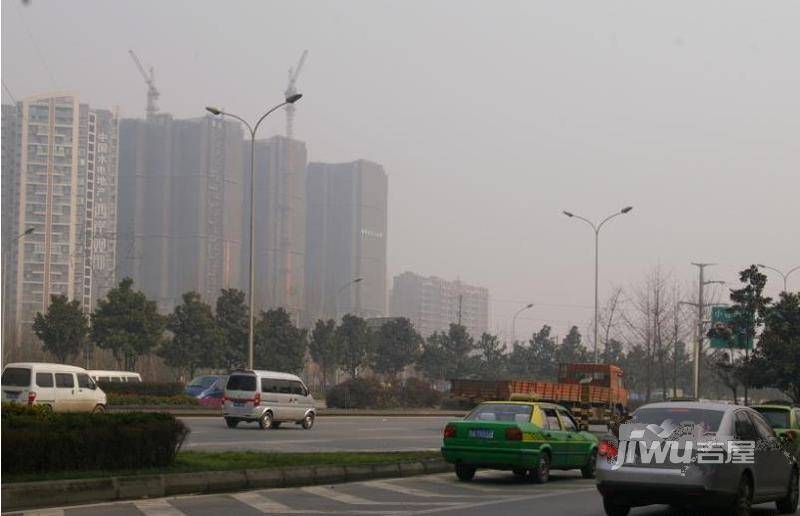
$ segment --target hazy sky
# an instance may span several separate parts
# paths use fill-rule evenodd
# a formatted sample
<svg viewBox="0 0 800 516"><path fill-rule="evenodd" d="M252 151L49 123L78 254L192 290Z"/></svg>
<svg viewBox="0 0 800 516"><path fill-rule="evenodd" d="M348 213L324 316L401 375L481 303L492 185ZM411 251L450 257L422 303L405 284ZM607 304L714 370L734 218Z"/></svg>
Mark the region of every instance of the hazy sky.
<svg viewBox="0 0 800 516"><path fill-rule="evenodd" d="M310 160L343 161L366 158L383 164L389 176L389 276L407 270L487 286L491 293L492 329L509 336L511 313L528 301L538 305L517 322L518 336L548 322L562 335L570 322L586 330L593 300L593 235L589 227L560 213L564 208L597 220L628 204L636 209L606 225L601 234L601 299L613 285L629 286L657 263L687 283L697 278L690 261L718 261L710 276L735 283L737 270L758 261L786 269L800 263L800 1L531 2L403 1L270 2L262 1L33 1L26 7L16 0L2 0L2 79L16 98L55 89L79 90L82 100L100 108L119 105L123 116L143 117L146 88L126 51L132 47L146 64L155 66L161 109L181 117L202 116L204 105L215 104L250 118L281 100L288 69L306 48L310 53L298 87L306 95L298 105L295 134L307 143ZM264 137L283 130L282 113L264 126ZM789 281L792 290L800 290L800 271Z"/></svg>

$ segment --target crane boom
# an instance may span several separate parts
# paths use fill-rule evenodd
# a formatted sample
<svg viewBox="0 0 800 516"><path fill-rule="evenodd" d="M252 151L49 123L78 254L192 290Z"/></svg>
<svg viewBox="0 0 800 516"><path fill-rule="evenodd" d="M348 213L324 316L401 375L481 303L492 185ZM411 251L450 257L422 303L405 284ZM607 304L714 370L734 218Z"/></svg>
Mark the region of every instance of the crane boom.
<svg viewBox="0 0 800 516"><path fill-rule="evenodd" d="M284 93L286 98L287 98L297 93L296 84L297 79L301 71L307 56L309 50L304 50L295 68L290 68L288 72L288 84ZM286 134L287 138L293 138L294 116L296 107L293 103L285 105L286 119Z"/></svg>
<svg viewBox="0 0 800 516"><path fill-rule="evenodd" d="M133 60L148 87L147 96L146 114L148 120L152 119L158 110L156 102L160 95L160 94L155 85L154 69L151 66L149 75L133 50L129 50L129 54Z"/></svg>
<svg viewBox="0 0 800 516"><path fill-rule="evenodd" d="M299 60L297 66L290 70L289 76L289 87L293 87L301 71L308 53L308 50L304 50Z"/></svg>

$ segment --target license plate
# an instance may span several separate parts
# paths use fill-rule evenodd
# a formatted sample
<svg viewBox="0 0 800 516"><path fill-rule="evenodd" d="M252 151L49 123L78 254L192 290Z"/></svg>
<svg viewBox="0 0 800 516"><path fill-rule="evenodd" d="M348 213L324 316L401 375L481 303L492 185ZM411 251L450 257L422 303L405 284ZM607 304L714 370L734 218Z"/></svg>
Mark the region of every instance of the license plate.
<svg viewBox="0 0 800 516"><path fill-rule="evenodd" d="M494 431L487 429L472 429L468 431L471 438L486 439L493 439L494 435Z"/></svg>
<svg viewBox="0 0 800 516"><path fill-rule="evenodd" d="M16 399L19 397L20 393L21 392L9 391L4 391L4 393L8 399Z"/></svg>
<svg viewBox="0 0 800 516"><path fill-rule="evenodd" d="M244 402L234 402L234 406L237 407L242 407L244 406Z"/></svg>

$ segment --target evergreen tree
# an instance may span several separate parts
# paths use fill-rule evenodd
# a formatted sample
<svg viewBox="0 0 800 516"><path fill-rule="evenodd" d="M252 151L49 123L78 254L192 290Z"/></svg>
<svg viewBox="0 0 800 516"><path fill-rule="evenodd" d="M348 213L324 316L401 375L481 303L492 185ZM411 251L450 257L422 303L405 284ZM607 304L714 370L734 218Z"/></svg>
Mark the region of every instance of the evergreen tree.
<svg viewBox="0 0 800 516"><path fill-rule="evenodd" d="M88 319L82 310L80 300L69 301L65 295L52 295L46 314L36 313L33 328L36 335L43 343L44 350L54 356L58 362L64 364L71 357L79 353L86 344L89 330Z"/></svg>

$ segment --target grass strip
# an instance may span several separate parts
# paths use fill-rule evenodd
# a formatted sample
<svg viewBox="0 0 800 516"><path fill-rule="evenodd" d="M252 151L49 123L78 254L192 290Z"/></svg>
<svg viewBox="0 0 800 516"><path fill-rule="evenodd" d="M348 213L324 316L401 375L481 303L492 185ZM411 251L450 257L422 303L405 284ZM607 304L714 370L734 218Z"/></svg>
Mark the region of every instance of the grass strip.
<svg viewBox="0 0 800 516"><path fill-rule="evenodd" d="M388 452L329 452L293 453L244 451L240 452L220 452L180 451L174 465L166 468L156 468L136 470L92 471L66 471L35 474L13 475L3 474L3 483L73 479L98 478L112 476L123 476L180 473L212 471L224 471L250 469L264 469L299 466L336 465L341 466L385 462L408 462L441 458L439 451Z"/></svg>

